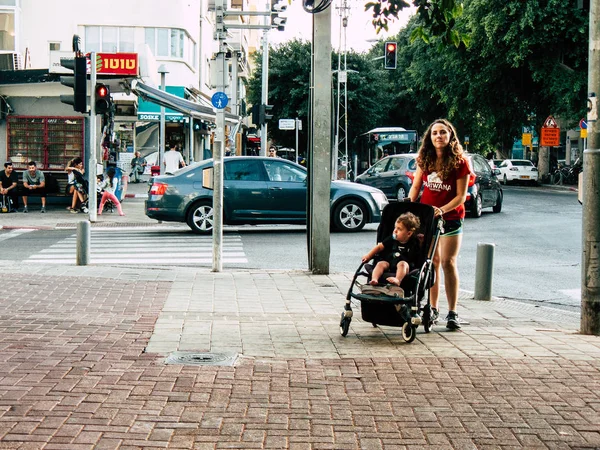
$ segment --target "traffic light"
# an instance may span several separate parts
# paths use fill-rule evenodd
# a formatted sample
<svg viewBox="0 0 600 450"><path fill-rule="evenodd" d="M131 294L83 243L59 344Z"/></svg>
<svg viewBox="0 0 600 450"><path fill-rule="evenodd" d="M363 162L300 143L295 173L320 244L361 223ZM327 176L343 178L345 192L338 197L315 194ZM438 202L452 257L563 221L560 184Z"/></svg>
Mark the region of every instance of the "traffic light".
<svg viewBox="0 0 600 450"><path fill-rule="evenodd" d="M256 104L254 105L253 105L251 109L252 119L252 123L257 126L261 124L260 119L260 105Z"/></svg>
<svg viewBox="0 0 600 450"><path fill-rule="evenodd" d="M98 83L95 87L95 110L96 114L103 114L109 111L111 107L110 91L108 87L102 83Z"/></svg>
<svg viewBox="0 0 600 450"><path fill-rule="evenodd" d="M273 109L273 105L268 105L262 104L260 105L259 116L259 124L261 125L266 123L267 121L272 119L273 115L267 113L269 112Z"/></svg>
<svg viewBox="0 0 600 450"><path fill-rule="evenodd" d="M60 65L73 71L73 76L60 76L60 83L73 88L73 95L60 95L60 101L73 106L74 111L83 113L87 113L87 79L86 56L78 56L74 58L61 58Z"/></svg>
<svg viewBox="0 0 600 450"><path fill-rule="evenodd" d="M396 69L397 65L397 42L386 42L384 49L384 69Z"/></svg>
<svg viewBox="0 0 600 450"><path fill-rule="evenodd" d="M287 20L287 17L280 17L279 14L283 13L287 9L287 5L285 1L279 0L271 0L271 27L275 28L279 31L284 31Z"/></svg>

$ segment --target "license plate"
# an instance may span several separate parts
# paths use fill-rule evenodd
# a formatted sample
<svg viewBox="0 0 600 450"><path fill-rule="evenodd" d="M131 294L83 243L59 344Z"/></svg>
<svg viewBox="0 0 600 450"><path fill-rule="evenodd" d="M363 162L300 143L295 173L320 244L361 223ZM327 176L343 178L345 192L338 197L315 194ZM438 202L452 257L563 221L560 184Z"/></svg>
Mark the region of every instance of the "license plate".
<svg viewBox="0 0 600 450"><path fill-rule="evenodd" d="M528 179L531 177L527 176L520 176L521 179Z"/></svg>

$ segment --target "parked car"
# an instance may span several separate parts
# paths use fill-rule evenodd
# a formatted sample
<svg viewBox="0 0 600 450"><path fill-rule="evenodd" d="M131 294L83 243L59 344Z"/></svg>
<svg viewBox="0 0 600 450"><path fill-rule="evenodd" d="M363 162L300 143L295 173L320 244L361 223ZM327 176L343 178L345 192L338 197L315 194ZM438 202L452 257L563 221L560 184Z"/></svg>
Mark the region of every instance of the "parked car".
<svg viewBox="0 0 600 450"><path fill-rule="evenodd" d="M414 176L417 166L416 160L417 154L402 154L389 156L381 159L366 171L357 177L355 181L357 183L369 185L379 189L384 192L389 199L397 200L401 200L407 196L411 188Z"/></svg>
<svg viewBox="0 0 600 450"><path fill-rule="evenodd" d="M471 167L472 173L469 178L467 196L465 203L465 208L471 217L477 218L481 216L483 208L491 207L494 213L498 213L502 210L503 196L503 191L497 176L500 172L499 169L492 169L489 164L488 160L478 154L465 153Z"/></svg>
<svg viewBox="0 0 600 450"><path fill-rule="evenodd" d="M293 224L306 222L307 179L307 169L286 159L250 156L224 158L223 181L223 223L230 224ZM145 205L146 215L151 218L164 221L186 222L195 233L210 233L213 228L213 205L212 200L213 160L209 159L184 168L171 175L151 177L148 198ZM340 231L358 231L371 222L379 222L382 209L388 202L383 192L370 186L363 186L347 181L332 181L330 192L331 224Z"/></svg>
<svg viewBox="0 0 600 450"><path fill-rule="evenodd" d="M506 184L510 181L517 181L528 182L536 185L538 181L538 170L530 160L516 159L507 159L502 162L499 167L500 173L501 171L500 177L503 184Z"/></svg>

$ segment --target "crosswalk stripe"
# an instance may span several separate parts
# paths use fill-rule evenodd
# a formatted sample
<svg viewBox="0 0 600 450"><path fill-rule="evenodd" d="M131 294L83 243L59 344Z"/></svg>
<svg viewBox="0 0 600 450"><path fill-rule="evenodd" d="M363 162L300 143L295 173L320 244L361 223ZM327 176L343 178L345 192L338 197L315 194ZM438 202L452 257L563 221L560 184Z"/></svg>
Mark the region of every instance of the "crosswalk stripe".
<svg viewBox="0 0 600 450"><path fill-rule="evenodd" d="M25 233L31 232L36 230L34 229L16 229L0 235L0 241L1 241L17 237Z"/></svg>
<svg viewBox="0 0 600 450"><path fill-rule="evenodd" d="M113 234L105 230L91 230L89 263L96 264L209 264L213 262L212 254L213 247L212 236L182 235L177 236L173 233L155 233L149 234L140 230L120 231ZM75 264L78 243L75 233L30 256L26 261L48 264ZM243 264L248 262L243 247L241 236L228 234L223 236L222 249L222 263L230 263Z"/></svg>

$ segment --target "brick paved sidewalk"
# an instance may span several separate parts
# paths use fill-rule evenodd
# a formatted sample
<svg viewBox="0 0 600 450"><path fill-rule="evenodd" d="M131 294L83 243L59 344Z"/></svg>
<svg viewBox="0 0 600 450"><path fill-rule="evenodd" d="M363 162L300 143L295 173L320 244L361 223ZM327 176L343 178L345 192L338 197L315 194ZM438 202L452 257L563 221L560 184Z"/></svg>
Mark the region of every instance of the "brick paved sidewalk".
<svg viewBox="0 0 600 450"><path fill-rule="evenodd" d="M0 294L0 448L89 449L119 448L272 449L399 449L600 448L600 370L598 338L577 335L571 330L519 321L513 330L488 306L493 322L482 321L483 306L466 305L474 325L461 333L434 332L421 338L433 350L425 357L410 354L418 345L385 341L384 348L395 347L394 357L363 356L328 358L240 358L234 367L164 365L164 355L144 353L159 317L165 317L164 305L184 297L184 285L191 291L195 280L205 281L208 273L184 270L149 273L132 269L68 268L32 269L26 271L1 269L10 284ZM465 344L466 339L492 346L510 341L527 356L494 354L478 355L477 348ZM305 276L304 283L320 283L333 304L344 298L336 286L339 278ZM271 291L270 304L276 306L286 285L285 274L277 273L272 277L280 280ZM305 302L317 310L330 308L319 294ZM335 337L343 348L359 344L360 339ZM188 297L214 300L208 287ZM535 344L553 351L537 354L522 346ZM283 320L275 312L264 311L265 322ZM236 274L217 274L216 280L238 279ZM211 308L207 313L216 322L224 319ZM356 320L352 326L361 333L367 325ZM370 345L377 347L382 335L369 338ZM518 312L509 310L506 314L517 320ZM459 356L453 358L457 346L463 346ZM297 312L286 310L294 322ZM267 296L259 289L256 295Z"/></svg>

